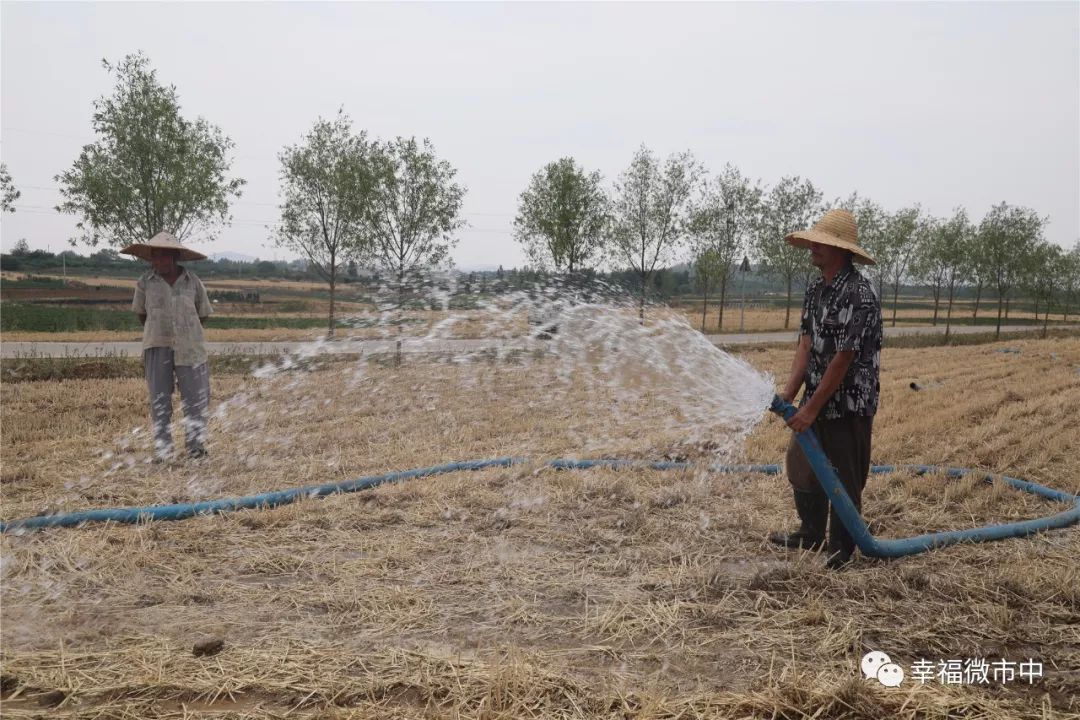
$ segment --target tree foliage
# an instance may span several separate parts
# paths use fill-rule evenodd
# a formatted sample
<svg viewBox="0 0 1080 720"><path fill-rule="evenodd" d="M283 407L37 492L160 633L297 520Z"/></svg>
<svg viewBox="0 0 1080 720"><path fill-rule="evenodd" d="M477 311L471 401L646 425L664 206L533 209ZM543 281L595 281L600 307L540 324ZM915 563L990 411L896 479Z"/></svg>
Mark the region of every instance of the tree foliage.
<svg viewBox="0 0 1080 720"><path fill-rule="evenodd" d="M882 239L883 245L882 249L887 268L887 278L893 286L893 308L892 325L896 326L899 293L900 285L908 275L912 259L918 254L921 239L931 228L925 223L918 204L900 210L888 215L885 220Z"/></svg>
<svg viewBox="0 0 1080 720"><path fill-rule="evenodd" d="M628 169L621 174L615 186L612 214L610 250L615 261L630 266L640 282L639 316L643 322L646 293L655 270L673 259L674 253L685 239L691 196L702 174L701 167L689 152L673 154L662 164L648 148L642 145L635 155Z"/></svg>
<svg viewBox="0 0 1080 720"><path fill-rule="evenodd" d="M0 163L0 212L15 212L14 204L22 194L15 186L12 178L5 163Z"/></svg>
<svg viewBox="0 0 1080 720"><path fill-rule="evenodd" d="M1011 206L1003 202L992 207L979 226L978 237L986 269L998 295L998 310L995 337L999 336L1002 322L1002 306L1024 275L1023 259L1030 254L1041 240L1045 220L1028 208Z"/></svg>
<svg viewBox="0 0 1080 720"><path fill-rule="evenodd" d="M1064 254L1060 267L1062 278L1063 310L1063 321L1067 321L1069 312L1074 303L1080 298L1080 260L1080 241L1078 241L1069 252Z"/></svg>
<svg viewBox="0 0 1080 720"><path fill-rule="evenodd" d="M932 218L928 224L929 231L923 238L923 243L912 263L912 274L930 285L934 303L933 325L937 323L939 304L943 293L947 295L946 326L946 337L950 336L953 301L958 284L965 282L971 272L974 229L964 208L956 208L952 217L946 220Z"/></svg>
<svg viewBox="0 0 1080 720"><path fill-rule="evenodd" d="M368 251L365 221L369 213L374 182L371 145L363 132L353 133L350 117L340 111L333 121L319 118L300 144L286 147L280 154L281 218L275 238L277 245L288 248L307 256L311 267L328 283L330 290L328 334L333 335L336 284L346 262L364 256Z"/></svg>
<svg viewBox="0 0 1080 720"><path fill-rule="evenodd" d="M410 272L421 268L436 266L449 259L449 251L458 243L454 233L466 224L460 215L466 188L453 181L457 172L446 160L439 160L430 141L400 138L378 145L374 157L374 186L366 224L375 262L401 280Z"/></svg>
<svg viewBox="0 0 1080 720"><path fill-rule="evenodd" d="M727 164L719 176L710 182L703 183L703 191L699 200L692 205L688 232L695 257L710 257L717 276L715 280L721 291L717 329L722 331L724 306L728 283L751 242L759 222L763 191L759 183L752 182L731 164Z"/></svg>
<svg viewBox="0 0 1080 720"><path fill-rule="evenodd" d="M602 254L609 203L607 196L601 186L602 179L599 172L587 173L571 158L563 158L549 164L533 175L527 188L520 196L518 213L514 223L516 240L521 244L530 260L540 267L554 266L555 270L573 273L587 267Z"/></svg>
<svg viewBox="0 0 1080 720"><path fill-rule="evenodd" d="M457 172L448 161L438 159L433 146L427 138L419 144L415 138L399 138L380 144L374 156L374 186L365 229L375 262L394 277L397 313L404 308L410 286L420 285L424 279L417 276L422 269L435 267L449 260L450 250L458 243L454 233L466 224L460 215L466 188L453 180ZM399 316L396 361L400 363L402 322Z"/></svg>
<svg viewBox="0 0 1080 720"><path fill-rule="evenodd" d="M788 244L785 239L790 233L808 228L822 213L822 193L816 189L810 180L789 176L782 179L766 194L760 217L756 246L758 253L765 262L768 272L784 280L787 295L784 328L789 328L792 299L792 288L795 277L806 273L810 268L808 251Z"/></svg>
<svg viewBox="0 0 1080 720"><path fill-rule="evenodd" d="M724 273L723 262L715 249L709 248L698 248L692 261L694 284L696 289L702 296L702 309L701 332L705 332L708 301L710 293L715 290L720 280L720 276Z"/></svg>
<svg viewBox="0 0 1080 720"><path fill-rule="evenodd" d="M104 68L116 77L114 94L95 100L92 126L98 140L84 147L71 168L55 178L60 183L63 200L56 210L80 216L77 226L85 243L119 246L145 241L161 231L169 231L181 240L193 238L213 239L217 225L229 222L229 201L239 197L245 180L227 177L232 162L227 156L234 144L220 129L201 118L192 121L183 118L175 86L162 86L144 54L131 54L115 66L103 60Z"/></svg>
<svg viewBox="0 0 1080 720"><path fill-rule="evenodd" d="M860 197L856 191L847 198L834 203L835 207L847 210L855 217L859 244L875 259L875 264L867 267L867 272L876 286L879 299L883 296L884 282L889 273L891 265L891 252L885 240L885 231L888 214L882 207L867 197Z"/></svg>

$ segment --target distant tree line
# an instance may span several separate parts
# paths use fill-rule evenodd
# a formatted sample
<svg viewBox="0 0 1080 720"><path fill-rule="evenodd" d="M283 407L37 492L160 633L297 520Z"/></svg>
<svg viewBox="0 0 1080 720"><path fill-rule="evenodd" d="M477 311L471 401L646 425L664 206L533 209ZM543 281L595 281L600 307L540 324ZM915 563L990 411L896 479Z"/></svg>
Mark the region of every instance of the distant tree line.
<svg viewBox="0 0 1080 720"><path fill-rule="evenodd" d="M751 261L782 284L786 298L785 328L790 327L795 287L805 287L815 273L807 252L783 241L790 232L807 228L830 207L846 208L856 216L860 242L877 261L866 269L886 310L891 299L891 324L896 324L900 287L925 287L933 299L933 324L943 321L949 335L958 291L974 291L973 318L977 317L984 298L992 292L996 303L996 334L1008 318L1011 301L1022 294L1035 302L1035 314L1047 323L1052 309L1066 319L1077 305L1080 288L1080 240L1069 252L1044 239L1046 219L1030 209L1002 203L995 206L975 225L962 207L946 218L933 217L916 205L889 211L857 193L825 204L822 193L806 178L784 177L770 188L748 178L729 163L713 179L689 152L673 154L662 162L644 145L609 189L604 189L600 173L585 171L571 157L554 161L535 173L520 197L514 235L532 261L557 272L573 273L601 266L626 268L640 290L640 314L644 316L645 296L662 267L681 261L688 264L693 285L703 299L702 330L710 294L719 293L720 311L717 330L722 328L724 300L732 277L743 262Z"/></svg>
<svg viewBox="0 0 1080 720"><path fill-rule="evenodd" d="M101 248L87 255L81 254L71 250L55 253L39 249L31 250L27 241L23 238L16 243L11 252L0 255L0 269L8 271L59 273L62 267L76 275L88 274L109 274L135 277L146 271L148 266L111 248ZM209 259L183 263L198 270L200 276L212 278L224 278L316 280L320 279L305 260L277 261L263 260L247 261L224 258ZM355 282L360 278L353 267L354 273L346 273L345 282Z"/></svg>

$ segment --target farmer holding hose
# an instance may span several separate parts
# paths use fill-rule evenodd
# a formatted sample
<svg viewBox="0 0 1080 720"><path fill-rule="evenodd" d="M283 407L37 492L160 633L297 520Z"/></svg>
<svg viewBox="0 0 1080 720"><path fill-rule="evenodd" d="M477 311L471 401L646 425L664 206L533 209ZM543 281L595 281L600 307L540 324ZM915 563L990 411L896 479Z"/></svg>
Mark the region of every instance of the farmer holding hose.
<svg viewBox="0 0 1080 720"><path fill-rule="evenodd" d="M212 311L205 287L195 274L176 263L180 260L201 260L207 256L185 247L171 233L161 232L145 243L136 243L120 251L151 262L152 268L141 276L137 282L132 307L143 326L143 353L145 377L148 383L156 458L160 461L172 456L173 446L170 427L173 389L178 384L183 404L186 446L190 457L197 458L205 456L206 415L210 392L208 364L202 325Z"/></svg>
<svg viewBox="0 0 1080 720"><path fill-rule="evenodd" d="M805 392L798 411L787 423L796 433L812 427L844 488L857 509L861 507L861 495L869 473L873 417L877 410L882 329L880 305L869 280L858 272L853 263L874 264L874 259L859 246L855 219L847 210L831 210L809 230L794 232L786 237L787 243L810 250L812 263L822 274L808 286L804 301L799 342L788 381L779 396L791 403L805 383ZM838 569L850 562L856 545L826 497L793 435L785 457L786 474L793 490L801 527L793 533L770 533L769 541L790 548L819 549L826 543L826 519L829 515L827 568Z"/></svg>

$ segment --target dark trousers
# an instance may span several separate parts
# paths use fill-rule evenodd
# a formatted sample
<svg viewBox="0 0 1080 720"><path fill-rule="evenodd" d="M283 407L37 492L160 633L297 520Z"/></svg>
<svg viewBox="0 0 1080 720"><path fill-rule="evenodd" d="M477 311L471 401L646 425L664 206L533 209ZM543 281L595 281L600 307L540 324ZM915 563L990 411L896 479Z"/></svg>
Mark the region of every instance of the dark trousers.
<svg viewBox="0 0 1080 720"><path fill-rule="evenodd" d="M861 497L869 473L873 416L846 416L838 419L818 419L812 427L839 479L856 508L861 510ZM786 455L785 466L788 480L796 490L818 494L824 493L793 433ZM846 548L853 548L853 542L834 511L831 515L830 550L834 541Z"/></svg>

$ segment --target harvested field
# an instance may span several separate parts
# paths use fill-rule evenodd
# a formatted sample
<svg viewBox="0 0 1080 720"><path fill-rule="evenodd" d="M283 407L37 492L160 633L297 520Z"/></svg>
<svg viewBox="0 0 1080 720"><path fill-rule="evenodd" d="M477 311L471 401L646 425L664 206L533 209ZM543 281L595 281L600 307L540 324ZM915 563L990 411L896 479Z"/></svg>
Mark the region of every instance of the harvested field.
<svg viewBox="0 0 1080 720"><path fill-rule="evenodd" d="M785 552L765 542L766 532L794 523L789 491L783 477L639 470L564 472L530 465L431 478L269 510L135 526L98 525L2 537L3 717L66 717L575 718L1065 718L1080 714L1080 528L980 545L964 545L888 562L861 559L846 572L827 573L818 554ZM86 508L224 497L466 459L514 455L709 460L709 446L689 445L658 418L664 398L647 393L629 407L616 395L554 395L548 360L500 362L335 365L312 374L217 378L209 459L150 465L146 446L144 384L136 379L17 383L0 386L3 518ZM986 468L1080 494L1080 338L884 352L882 408L875 422L874 462L943 464ZM1061 507L993 485L896 474L871 477L863 503L875 534L892 537L1042 516ZM906 682L898 689L861 679L858 661L869 650L883 650L907 670L919 659L1001 658L1044 663L1042 677L977 685ZM745 443L748 462L778 462L790 432L769 415ZM779 377L787 371L791 350L750 350L743 359Z"/></svg>

